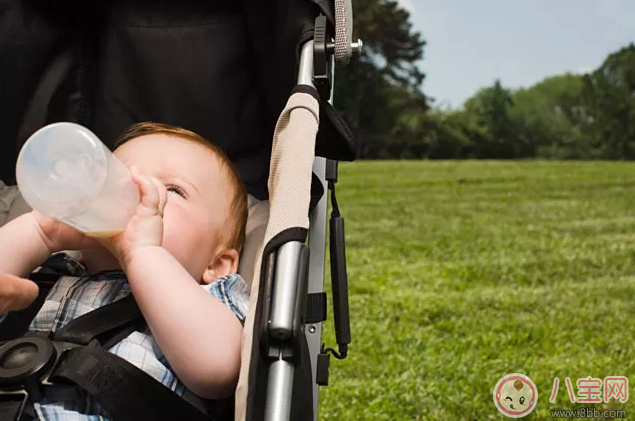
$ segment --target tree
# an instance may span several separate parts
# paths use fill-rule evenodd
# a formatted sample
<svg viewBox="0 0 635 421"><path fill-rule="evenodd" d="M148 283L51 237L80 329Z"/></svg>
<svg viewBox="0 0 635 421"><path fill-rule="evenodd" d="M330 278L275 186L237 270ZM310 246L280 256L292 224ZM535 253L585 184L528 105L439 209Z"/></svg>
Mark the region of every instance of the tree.
<svg viewBox="0 0 635 421"><path fill-rule="evenodd" d="M427 108L426 99L420 89L424 76L415 63L423 58L423 48L425 44L419 32L413 32L409 13L398 5L395 0L359 0L354 3L354 26L358 37L364 41L364 54L358 57L354 57L349 65L336 70L335 81L335 107L341 112L362 144L361 157L376 158L402 155L406 142L394 133L399 132L399 136L404 136L402 123L400 130L394 130L404 113L416 114L424 113Z"/></svg>
<svg viewBox="0 0 635 421"><path fill-rule="evenodd" d="M610 55L598 69L584 78L583 102L585 107L584 111L588 132L593 144L599 151L601 157L609 159L635 159L635 44L631 44Z"/></svg>
<svg viewBox="0 0 635 421"><path fill-rule="evenodd" d="M365 158L423 158L438 159L471 158L508 159L534 157L562 159L635 159L635 45L630 45L608 56L600 68L587 76L566 74L548 78L529 88L513 90L504 87L500 80L476 93L460 110L430 110L427 99L420 89L425 76L416 64L422 59L425 42L412 27L409 13L398 5L397 0L357 0L354 4L355 30L365 44L364 55L353 58L349 66L337 69L335 77L335 105L342 113L361 144L360 157Z"/></svg>
<svg viewBox="0 0 635 421"><path fill-rule="evenodd" d="M584 130L585 123L582 113L583 108L580 98L583 86L583 75L566 74L547 78L528 89L520 89L513 93L514 106L510 112L511 117L516 125L517 135L520 142L525 145L528 156L539 156L549 158L589 158L592 154Z"/></svg>
<svg viewBox="0 0 635 421"><path fill-rule="evenodd" d="M480 135L480 141L475 152L479 158L513 158L517 156L519 145L515 135L515 127L510 115L510 109L513 105L512 95L511 91L503 87L500 80L496 80L493 86L484 88L479 91L464 104L465 121L469 130L475 135Z"/></svg>

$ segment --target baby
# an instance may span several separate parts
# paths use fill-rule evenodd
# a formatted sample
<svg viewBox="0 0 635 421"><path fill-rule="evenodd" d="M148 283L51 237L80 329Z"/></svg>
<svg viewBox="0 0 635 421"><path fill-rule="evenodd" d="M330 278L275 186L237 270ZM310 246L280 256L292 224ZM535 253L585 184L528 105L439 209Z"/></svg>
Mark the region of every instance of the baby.
<svg viewBox="0 0 635 421"><path fill-rule="evenodd" d="M0 314L28 306L37 296L37 286L25 277L40 265L53 266L61 260L73 276L62 277L52 289L43 306L31 325L32 330L57 331L72 319L132 293L147 323L147 329L133 333L110 349L181 395L191 393L210 399L227 397L233 393L239 373L241 334L249 298L249 288L236 272L244 240L247 215L247 195L234 166L220 149L194 133L184 129L156 123L139 123L129 128L118 141L114 154L130 169L134 181L140 188L140 201L136 213L122 233L110 238L91 238L68 226L34 211L18 217L0 229ZM34 405L40 419L88 419L89 414L105 415L98 405L79 400L71 402L61 401ZM50 255L65 250L81 250L81 260L77 261L66 255Z"/></svg>

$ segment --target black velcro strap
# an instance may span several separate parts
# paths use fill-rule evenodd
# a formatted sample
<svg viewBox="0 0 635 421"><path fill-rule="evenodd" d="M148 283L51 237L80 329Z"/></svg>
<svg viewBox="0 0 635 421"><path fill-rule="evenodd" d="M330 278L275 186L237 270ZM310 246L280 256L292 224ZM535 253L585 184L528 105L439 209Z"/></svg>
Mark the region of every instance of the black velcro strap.
<svg viewBox="0 0 635 421"><path fill-rule="evenodd" d="M114 421L135 421L144 419L158 421L186 420L191 421L209 421L208 417L189 403L149 375L121 358L98 347L79 347L71 350L63 355L51 378L55 382L71 382L93 396Z"/></svg>
<svg viewBox="0 0 635 421"><path fill-rule="evenodd" d="M319 293L312 293L307 295L307 308L306 323L316 323L321 322L326 320L327 316L327 296L325 292Z"/></svg>
<svg viewBox="0 0 635 421"><path fill-rule="evenodd" d="M135 324L143 318L142 314L131 294L126 297L85 314L73 320L53 334L53 340L70 342L82 345L87 345L92 339L108 340L104 336L109 333L119 333L122 329Z"/></svg>
<svg viewBox="0 0 635 421"><path fill-rule="evenodd" d="M323 101L320 107L320 124L316 139L315 149L316 155L327 158L340 161L354 161L358 154L359 146L353 133L347 124L330 103Z"/></svg>

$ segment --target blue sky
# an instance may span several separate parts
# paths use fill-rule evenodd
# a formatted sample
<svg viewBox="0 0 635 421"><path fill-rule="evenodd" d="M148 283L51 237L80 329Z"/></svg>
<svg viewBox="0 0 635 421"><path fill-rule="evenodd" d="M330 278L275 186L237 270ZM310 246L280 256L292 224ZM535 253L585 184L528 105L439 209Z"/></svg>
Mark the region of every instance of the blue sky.
<svg viewBox="0 0 635 421"><path fill-rule="evenodd" d="M399 0L400 4L411 12L411 21L415 30L420 31L427 42L420 68L427 74L422 91L436 99L435 105L458 107L481 87L491 85L496 78L500 78L504 86L513 88L530 86L548 76L570 72L581 73L598 67L608 54L635 40L635 0Z"/></svg>

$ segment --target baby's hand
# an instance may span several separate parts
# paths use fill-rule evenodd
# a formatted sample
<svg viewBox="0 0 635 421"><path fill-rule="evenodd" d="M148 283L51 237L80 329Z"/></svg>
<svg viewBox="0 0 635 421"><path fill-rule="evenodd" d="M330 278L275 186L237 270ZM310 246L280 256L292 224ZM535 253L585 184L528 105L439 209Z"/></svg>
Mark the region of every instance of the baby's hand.
<svg viewBox="0 0 635 421"><path fill-rule="evenodd" d="M163 234L163 212L167 199L167 191L165 187L157 178L143 174L135 167L131 167L132 180L140 187L140 202L134 215L123 232L113 237L102 240L103 244L119 259L121 265L125 269L135 252L142 248L149 247L161 246Z"/></svg>

